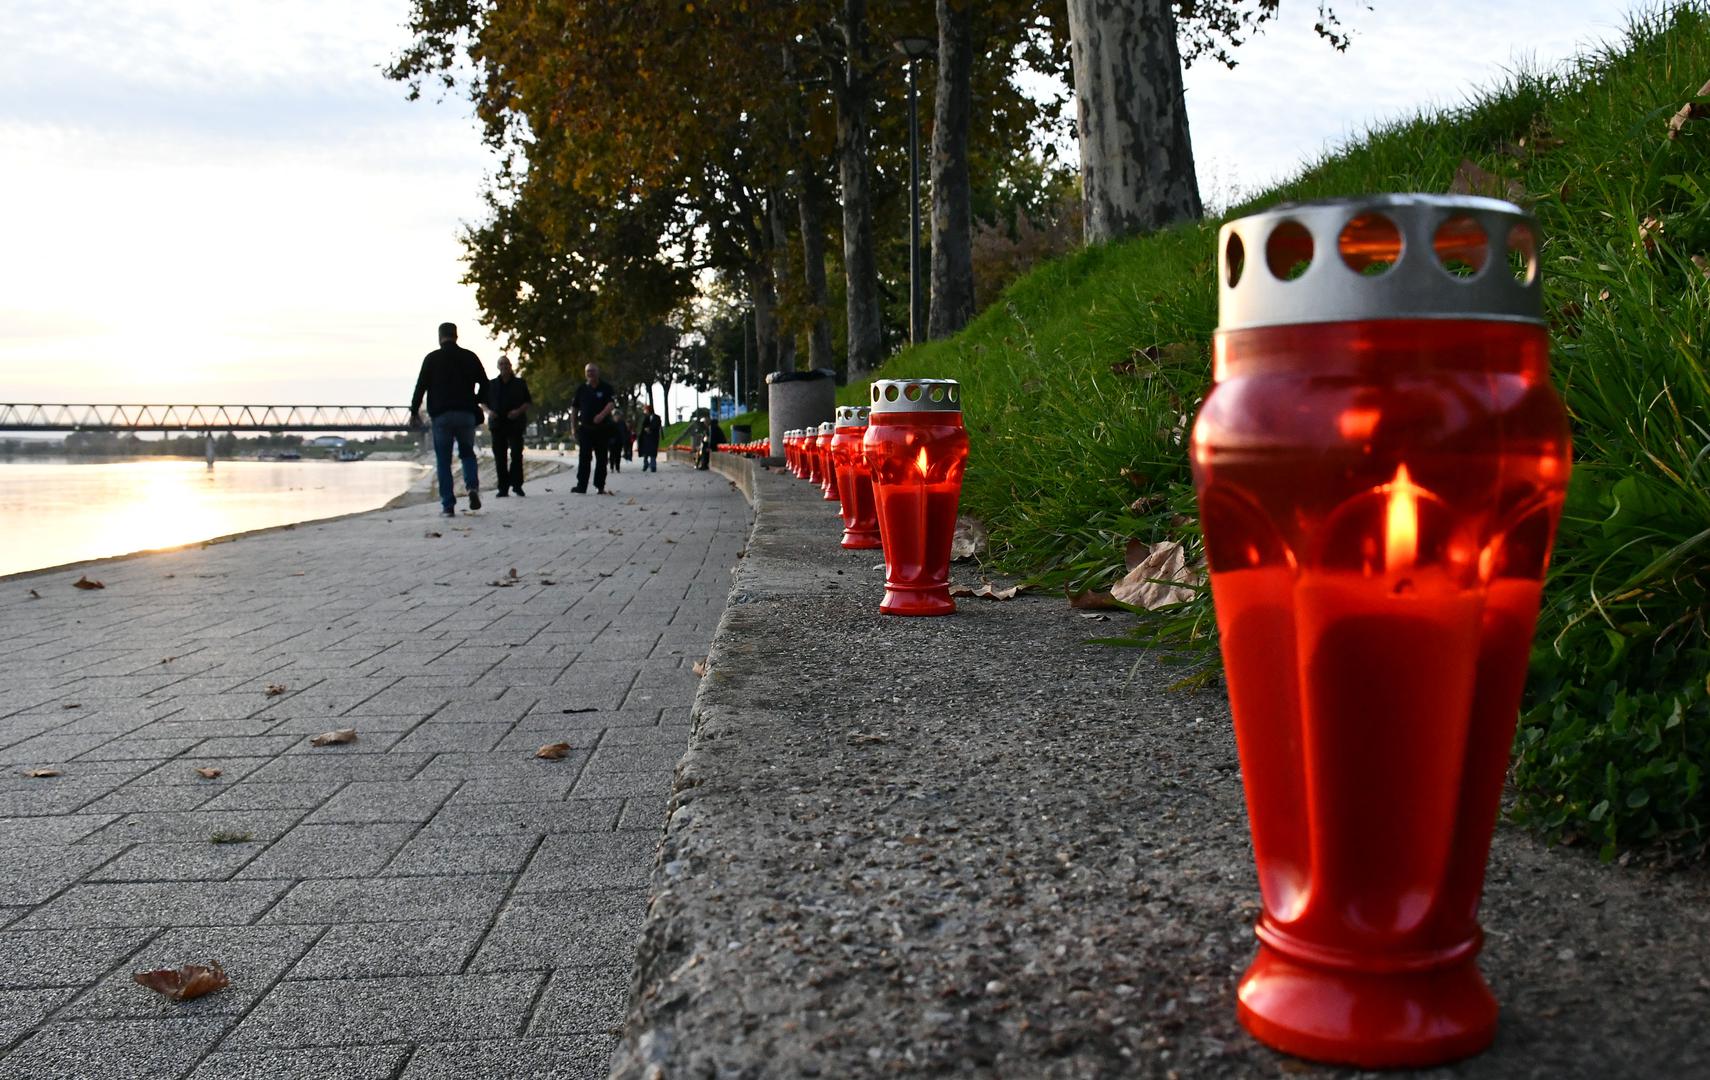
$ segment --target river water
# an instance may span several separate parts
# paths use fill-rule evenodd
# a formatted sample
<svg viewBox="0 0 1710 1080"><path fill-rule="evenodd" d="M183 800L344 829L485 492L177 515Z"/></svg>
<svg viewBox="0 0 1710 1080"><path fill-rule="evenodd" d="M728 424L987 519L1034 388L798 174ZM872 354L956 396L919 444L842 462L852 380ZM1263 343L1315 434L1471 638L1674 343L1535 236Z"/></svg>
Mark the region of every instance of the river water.
<svg viewBox="0 0 1710 1080"><path fill-rule="evenodd" d="M57 565L191 543L225 535L379 508L406 490L421 473L420 466L402 462L279 462L219 461L211 470L204 462L179 459L146 459L109 463L0 463L0 576Z"/></svg>

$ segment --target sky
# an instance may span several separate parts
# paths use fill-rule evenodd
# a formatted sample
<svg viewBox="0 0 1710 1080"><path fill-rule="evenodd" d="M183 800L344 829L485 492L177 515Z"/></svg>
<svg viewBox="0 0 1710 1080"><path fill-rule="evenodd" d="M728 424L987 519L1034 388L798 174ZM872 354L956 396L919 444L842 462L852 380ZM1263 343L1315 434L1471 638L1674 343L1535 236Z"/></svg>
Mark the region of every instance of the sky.
<svg viewBox="0 0 1710 1080"><path fill-rule="evenodd" d="M480 190L493 165L464 99L411 101L379 71L405 43L406 0L0 0L8 49L0 89L0 402L405 403L438 323L449 319L492 370L500 347L480 324L472 289L461 285L459 229L481 217ZM1241 47L1235 71L1204 61L1187 72L1190 125L1203 192L1214 207L1283 176L1371 124L1430 104L1453 105L1518 65L1546 66L1620 32L1626 0L1376 0L1336 4L1354 43L1338 54L1311 35L1316 3L1289 0L1277 25Z"/></svg>

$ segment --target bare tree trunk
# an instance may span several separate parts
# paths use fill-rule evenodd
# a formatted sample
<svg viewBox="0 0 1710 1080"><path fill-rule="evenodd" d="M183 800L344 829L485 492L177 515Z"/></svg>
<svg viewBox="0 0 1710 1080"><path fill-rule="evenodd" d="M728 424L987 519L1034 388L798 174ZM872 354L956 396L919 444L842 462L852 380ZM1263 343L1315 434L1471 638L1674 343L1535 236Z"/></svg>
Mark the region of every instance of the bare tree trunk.
<svg viewBox="0 0 1710 1080"><path fill-rule="evenodd" d="M1078 111L1086 238L1092 244L1201 216L1171 0L1067 0Z"/></svg>
<svg viewBox="0 0 1710 1080"><path fill-rule="evenodd" d="M809 367L816 369L836 369L831 332L827 315L828 289L825 266L826 250L823 179L814 171L811 162L804 155L800 167L799 212L805 279L809 301L814 309L809 341Z"/></svg>
<svg viewBox="0 0 1710 1080"><path fill-rule="evenodd" d="M971 255L971 192L968 153L972 63L972 0L937 0L938 42L937 82L932 139L931 182L932 193L931 302L927 333L931 339L947 337L961 329L973 317L974 289Z"/></svg>
<svg viewBox="0 0 1710 1080"><path fill-rule="evenodd" d="M883 359L882 320L875 249L870 183L868 104L870 95L870 78L866 73L866 0L844 0L839 29L843 38L844 58L832 78L837 116L839 182L841 186L848 332L847 374L852 379L865 375Z"/></svg>
<svg viewBox="0 0 1710 1080"><path fill-rule="evenodd" d="M772 280L770 286L774 291L789 279L789 265L790 247L785 202L785 197L781 191L773 190L767 196L767 211L772 249ZM797 345L794 331L784 327L774 313L774 333L778 370L794 370L797 365Z"/></svg>

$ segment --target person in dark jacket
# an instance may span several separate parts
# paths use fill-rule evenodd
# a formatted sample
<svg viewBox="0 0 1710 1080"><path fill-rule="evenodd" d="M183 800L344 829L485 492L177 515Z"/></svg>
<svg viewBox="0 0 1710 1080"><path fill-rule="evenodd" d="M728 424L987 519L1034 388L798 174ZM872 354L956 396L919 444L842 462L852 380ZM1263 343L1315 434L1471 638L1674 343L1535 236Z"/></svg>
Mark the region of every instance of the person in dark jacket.
<svg viewBox="0 0 1710 1080"><path fill-rule="evenodd" d="M497 497L506 497L509 490L523 497L523 440L528 421L527 415L532 399L527 383L515 373L508 357L498 360L498 376L488 384L487 404L490 412L490 429L497 476Z"/></svg>
<svg viewBox="0 0 1710 1080"><path fill-rule="evenodd" d="M727 437L716 418L709 417L709 426L705 437L702 443L696 468L700 470L706 470L710 468L710 454L727 441Z"/></svg>
<svg viewBox="0 0 1710 1080"><path fill-rule="evenodd" d="M611 440L610 420L616 407L615 394L611 386L603 382L598 364L591 363L585 366L586 382L577 389L572 400L572 434L578 444L578 466L576 486L572 489L576 494L586 493L591 459L593 464L593 480L597 493L606 494L607 457Z"/></svg>
<svg viewBox="0 0 1710 1080"><path fill-rule="evenodd" d="M615 412L611 421L612 437L609 450L609 467L611 472L616 473L620 472L625 450L629 440L628 426L621 412Z"/></svg>
<svg viewBox="0 0 1710 1080"><path fill-rule="evenodd" d="M451 465L451 453L454 442L460 458L470 510L480 510L478 463L474 451L475 428L479 421L479 402L486 394L489 381L477 355L457 344L457 326L448 322L439 325L440 347L424 358L411 402L411 422L413 427L421 427L420 412L424 397L431 423L436 462L438 487L444 516L454 516L456 502Z"/></svg>
<svg viewBox="0 0 1710 1080"><path fill-rule="evenodd" d="M644 414L639 423L636 440L637 452L641 457L643 471L657 472L657 455L662 433L662 420L653 410L650 403L644 406Z"/></svg>

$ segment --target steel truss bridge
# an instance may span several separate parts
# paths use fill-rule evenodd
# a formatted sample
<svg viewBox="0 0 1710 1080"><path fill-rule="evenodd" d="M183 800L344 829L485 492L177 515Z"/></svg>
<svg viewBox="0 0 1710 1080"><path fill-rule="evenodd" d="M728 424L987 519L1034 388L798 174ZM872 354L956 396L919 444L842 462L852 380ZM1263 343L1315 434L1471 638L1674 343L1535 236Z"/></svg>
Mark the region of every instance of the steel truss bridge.
<svg viewBox="0 0 1710 1080"><path fill-rule="evenodd" d="M0 403L0 431L43 432L315 432L374 432L411 430L409 409L405 406L253 405L17 404Z"/></svg>

